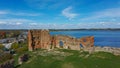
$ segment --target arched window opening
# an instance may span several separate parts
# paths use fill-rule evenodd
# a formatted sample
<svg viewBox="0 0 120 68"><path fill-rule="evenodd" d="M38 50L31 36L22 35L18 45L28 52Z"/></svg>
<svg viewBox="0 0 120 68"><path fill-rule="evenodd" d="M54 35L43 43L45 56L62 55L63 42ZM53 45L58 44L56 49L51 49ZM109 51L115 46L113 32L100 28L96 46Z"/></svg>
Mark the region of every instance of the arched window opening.
<svg viewBox="0 0 120 68"><path fill-rule="evenodd" d="M60 47L63 47L64 44L63 41L60 41L59 43Z"/></svg>
<svg viewBox="0 0 120 68"><path fill-rule="evenodd" d="M83 46L84 45L80 44L80 48L83 48Z"/></svg>

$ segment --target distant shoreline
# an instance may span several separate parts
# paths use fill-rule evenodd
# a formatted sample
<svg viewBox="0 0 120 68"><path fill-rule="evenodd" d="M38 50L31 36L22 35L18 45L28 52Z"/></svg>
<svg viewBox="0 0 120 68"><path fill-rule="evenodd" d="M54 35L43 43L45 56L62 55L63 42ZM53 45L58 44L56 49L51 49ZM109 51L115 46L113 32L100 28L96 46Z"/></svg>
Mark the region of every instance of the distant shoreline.
<svg viewBox="0 0 120 68"><path fill-rule="evenodd" d="M120 31L120 28L92 28L90 29L48 29L46 30L55 31L76 31L85 30L92 31L90 30L94 31L92 30L96 31L103 30L107 31L105 30L110 31ZM34 30L41 30L39 29L0 29L0 31L9 31L13 30L11 31L19 30L23 31Z"/></svg>
<svg viewBox="0 0 120 68"><path fill-rule="evenodd" d="M110 31L120 31L120 29L48 29L51 31L81 31L83 30L94 31L104 30L107 31L105 30Z"/></svg>

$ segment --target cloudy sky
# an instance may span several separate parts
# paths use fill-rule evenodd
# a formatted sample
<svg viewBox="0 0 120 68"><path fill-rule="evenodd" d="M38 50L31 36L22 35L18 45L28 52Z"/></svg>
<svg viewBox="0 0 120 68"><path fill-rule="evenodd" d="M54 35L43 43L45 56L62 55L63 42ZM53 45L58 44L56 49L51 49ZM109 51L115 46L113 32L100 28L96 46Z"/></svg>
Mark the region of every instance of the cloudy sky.
<svg viewBox="0 0 120 68"><path fill-rule="evenodd" d="M75 29L82 28L120 28L120 0L0 0L0 29L71 29L71 28Z"/></svg>

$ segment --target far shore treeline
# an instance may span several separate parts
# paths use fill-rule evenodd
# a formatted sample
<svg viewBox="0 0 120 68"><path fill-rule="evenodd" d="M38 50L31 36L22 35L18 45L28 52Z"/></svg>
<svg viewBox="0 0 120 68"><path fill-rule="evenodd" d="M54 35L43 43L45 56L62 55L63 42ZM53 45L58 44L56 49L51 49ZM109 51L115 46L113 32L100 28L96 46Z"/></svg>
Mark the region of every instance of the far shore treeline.
<svg viewBox="0 0 120 68"><path fill-rule="evenodd" d="M87 28L89 29L85 28L80 28L82 29L49 29L47 30L54 31L74 31L87 30L105 30L118 31L120 30L120 28ZM17 30L22 31L35 30L41 30L39 29L0 29L0 33L2 31L8 32L9 31L19 31Z"/></svg>

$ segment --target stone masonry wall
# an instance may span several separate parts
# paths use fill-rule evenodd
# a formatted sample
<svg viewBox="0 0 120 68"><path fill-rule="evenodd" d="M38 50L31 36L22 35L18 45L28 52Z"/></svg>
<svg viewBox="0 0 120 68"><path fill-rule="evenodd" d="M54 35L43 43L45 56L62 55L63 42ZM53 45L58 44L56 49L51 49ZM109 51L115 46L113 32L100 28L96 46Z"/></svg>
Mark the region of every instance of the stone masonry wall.
<svg viewBox="0 0 120 68"><path fill-rule="evenodd" d="M28 45L29 51L31 51L38 48L45 49L52 49L56 47L59 48L69 49L76 50L80 50L80 48L87 48L95 46L94 45L94 37L93 36L83 37L78 39L70 36L58 35L52 36L50 35L48 30L29 30L28 33L28 39L29 47ZM60 42L62 42L62 46L61 47Z"/></svg>
<svg viewBox="0 0 120 68"><path fill-rule="evenodd" d="M48 30L31 30L28 32L28 36L29 50L31 51L35 49L40 48L46 49L50 48L51 42L51 37Z"/></svg>

